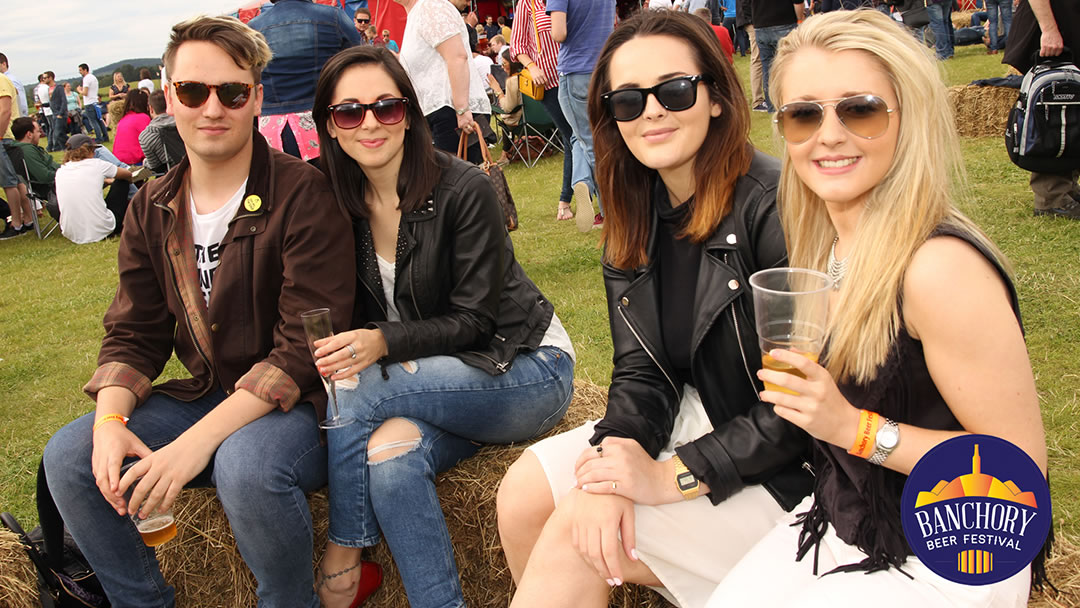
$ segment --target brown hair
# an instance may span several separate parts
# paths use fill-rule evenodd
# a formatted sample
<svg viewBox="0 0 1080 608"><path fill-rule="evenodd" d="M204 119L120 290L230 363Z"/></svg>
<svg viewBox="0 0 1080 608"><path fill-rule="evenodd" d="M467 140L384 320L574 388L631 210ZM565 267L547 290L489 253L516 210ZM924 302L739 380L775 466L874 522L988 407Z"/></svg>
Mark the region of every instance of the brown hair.
<svg viewBox="0 0 1080 608"><path fill-rule="evenodd" d="M611 90L610 67L614 54L623 44L637 37L668 36L685 42L689 47L701 74L711 80L706 86L710 100L722 107L721 115L711 119L704 142L696 153L694 164L695 195L687 224L681 234L697 244L707 239L730 210L735 181L749 169L753 151L749 141L750 115L738 77L726 58L712 29L699 18L677 11L641 11L615 29L606 42L596 63L588 97L588 111L594 138L597 186L606 211L603 238L605 261L619 268L632 268L648 262L647 243L652 215L652 184L658 173L643 165L629 150L601 95Z"/></svg>
<svg viewBox="0 0 1080 608"><path fill-rule="evenodd" d="M62 163L75 162L88 159L94 157L94 145L88 143L76 148L67 150L64 155Z"/></svg>
<svg viewBox="0 0 1080 608"><path fill-rule="evenodd" d="M232 58L236 65L251 72L255 84L261 83L261 73L272 57L271 50L262 34L233 17L221 16L210 17L204 15L178 23L174 26L163 57L168 74L174 74L174 61L177 50L183 43L191 41L205 41L216 45Z"/></svg>

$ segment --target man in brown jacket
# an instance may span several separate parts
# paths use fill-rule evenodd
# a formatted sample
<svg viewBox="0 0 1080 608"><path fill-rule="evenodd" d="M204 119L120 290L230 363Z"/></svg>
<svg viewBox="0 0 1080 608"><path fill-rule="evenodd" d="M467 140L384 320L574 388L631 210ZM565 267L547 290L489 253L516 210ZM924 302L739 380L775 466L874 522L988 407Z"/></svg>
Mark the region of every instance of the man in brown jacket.
<svg viewBox="0 0 1080 608"><path fill-rule="evenodd" d="M308 351L299 313L325 305L333 311L335 327L344 328L351 318L355 284L355 257L349 221L341 213L322 174L305 163L271 149L252 127L262 105L261 71L271 56L263 37L233 18L201 17L175 26L164 56L169 75L168 105L186 146L187 160L141 190L129 207L118 255L119 284L104 320L106 332L98 358L99 367L84 389L96 402L96 410L63 427L48 444L44 458L49 487L71 533L97 573L113 606L174 606L174 589L163 580L153 549L144 545L127 514L130 505L142 505L142 514L170 506L183 486L215 486L243 556L257 579L260 607L318 607L311 574L312 528L305 493L326 484L326 453L317 424L324 416L326 396ZM191 376L151 386L173 353ZM124 491L134 484L133 496L125 503ZM122 463L137 462L122 475Z"/></svg>

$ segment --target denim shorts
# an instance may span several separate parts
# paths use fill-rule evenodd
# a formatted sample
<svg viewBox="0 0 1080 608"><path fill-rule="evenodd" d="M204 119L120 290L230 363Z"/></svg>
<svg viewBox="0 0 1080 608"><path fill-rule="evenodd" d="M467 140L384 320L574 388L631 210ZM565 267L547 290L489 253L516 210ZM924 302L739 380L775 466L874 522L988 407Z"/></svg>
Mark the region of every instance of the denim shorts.
<svg viewBox="0 0 1080 608"><path fill-rule="evenodd" d="M0 145L0 188L13 188L17 186L19 182L15 169L7 153L6 147ZM5 139L2 141L6 144L14 140Z"/></svg>

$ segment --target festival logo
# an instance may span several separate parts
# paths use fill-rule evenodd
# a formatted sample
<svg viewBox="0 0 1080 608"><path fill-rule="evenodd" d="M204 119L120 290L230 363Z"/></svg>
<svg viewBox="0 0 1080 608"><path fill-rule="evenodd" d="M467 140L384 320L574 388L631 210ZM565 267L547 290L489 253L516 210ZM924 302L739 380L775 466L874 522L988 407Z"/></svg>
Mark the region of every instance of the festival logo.
<svg viewBox="0 0 1080 608"><path fill-rule="evenodd" d="M1026 453L1010 442L988 435L966 435L948 440L931 449L917 464L909 476L903 492L901 512L905 535L915 555L932 571L951 581L973 585L991 584L1008 578L1025 568L1041 550L1052 521L1049 490L1041 471Z"/></svg>

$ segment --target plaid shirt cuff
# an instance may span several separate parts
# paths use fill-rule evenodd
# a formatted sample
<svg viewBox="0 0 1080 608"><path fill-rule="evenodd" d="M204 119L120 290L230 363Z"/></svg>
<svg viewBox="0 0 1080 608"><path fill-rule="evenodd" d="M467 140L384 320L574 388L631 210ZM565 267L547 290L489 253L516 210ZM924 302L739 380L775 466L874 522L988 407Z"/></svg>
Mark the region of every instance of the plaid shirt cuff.
<svg viewBox="0 0 1080 608"><path fill-rule="evenodd" d="M92 399L96 400L97 394L101 389L111 386L119 386L130 389L137 397L137 403L141 404L150 396L152 387L150 379L130 365L119 362L110 362L99 366L89 382L83 387L83 391Z"/></svg>
<svg viewBox="0 0 1080 608"><path fill-rule="evenodd" d="M300 389L290 376L281 369L264 361L256 364L243 376L238 380L235 386L236 390L244 389L263 400L274 404L285 412L289 411L300 398Z"/></svg>

